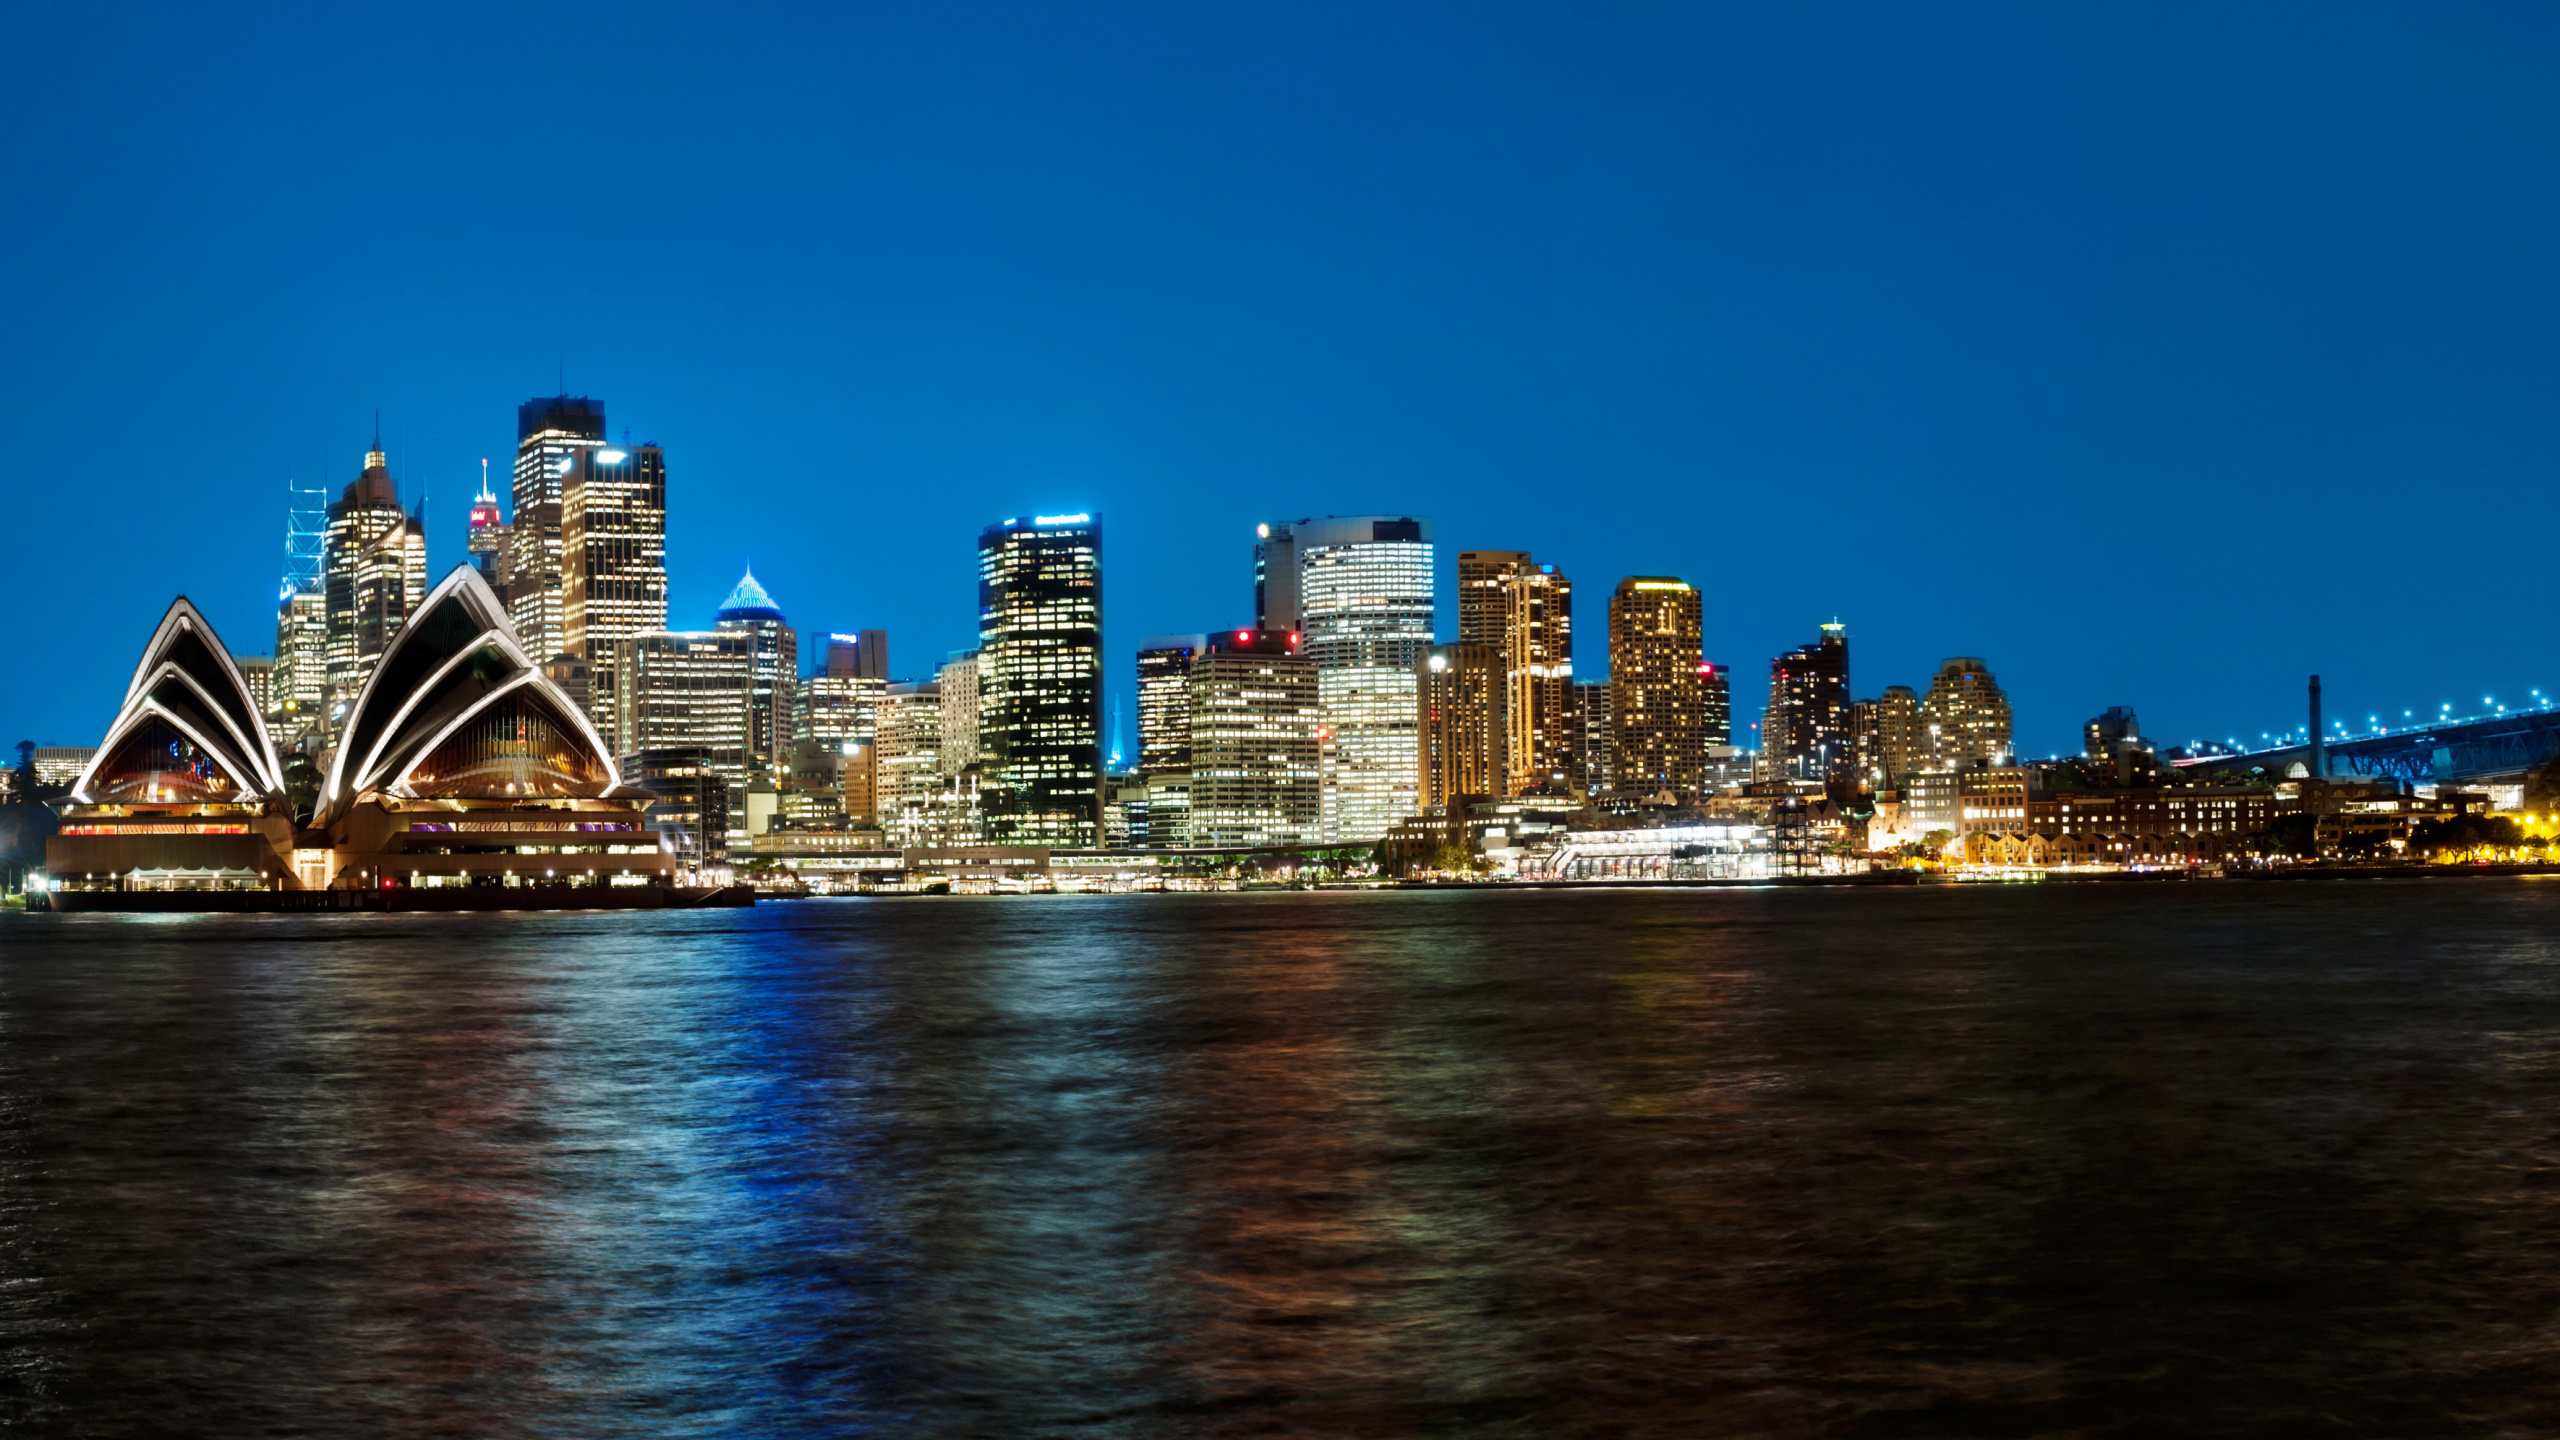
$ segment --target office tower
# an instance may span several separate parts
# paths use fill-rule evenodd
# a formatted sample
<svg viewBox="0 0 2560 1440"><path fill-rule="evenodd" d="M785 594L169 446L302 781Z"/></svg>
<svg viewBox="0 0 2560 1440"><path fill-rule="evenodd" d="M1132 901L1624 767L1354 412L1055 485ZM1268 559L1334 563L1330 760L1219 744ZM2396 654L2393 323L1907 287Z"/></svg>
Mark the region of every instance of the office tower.
<svg viewBox="0 0 2560 1440"><path fill-rule="evenodd" d="M836 633L813 635L809 660L811 673L838 677L871 679L885 682L890 678L887 632L874 629L850 634Z"/></svg>
<svg viewBox="0 0 2560 1440"><path fill-rule="evenodd" d="M1848 653L1844 626L1835 622L1822 625L1820 639L1772 658L1770 702L1762 727L1762 742L1774 774L1790 778L1821 781L1850 771L1854 765L1848 727Z"/></svg>
<svg viewBox="0 0 2560 1440"><path fill-rule="evenodd" d="M984 803L991 837L1007 843L1091 847L1098 840L1101 800L1102 635L1099 527L1085 514L1011 520L985 528L980 540L980 745L986 768Z"/></svg>
<svg viewBox="0 0 2560 1440"><path fill-rule="evenodd" d="M1531 565L1529 552L1497 550L1470 550L1457 553L1458 644L1488 647L1497 657L1505 654L1512 602L1507 583L1514 572Z"/></svg>
<svg viewBox="0 0 2560 1440"><path fill-rule="evenodd" d="M378 437L361 474L329 508L322 570L326 617L327 721L331 727L354 705L375 664L426 592L423 525L402 510Z"/></svg>
<svg viewBox="0 0 2560 1440"><path fill-rule="evenodd" d="M263 719L276 713L273 685L275 657L266 655L236 655L231 658L240 672L246 691L259 716Z"/></svg>
<svg viewBox="0 0 2560 1440"><path fill-rule="evenodd" d="M2141 737L2134 709L2126 706L2114 706L2086 722L2084 728L2085 753L2093 762L2112 763L2119 748L2129 744L2139 744Z"/></svg>
<svg viewBox="0 0 2560 1440"><path fill-rule="evenodd" d="M300 587L289 584L278 603L275 662L270 689L273 712L268 716L278 745L287 749L297 749L304 736L322 717L328 691L326 594L321 586Z"/></svg>
<svg viewBox="0 0 2560 1440"><path fill-rule="evenodd" d="M942 772L952 778L979 764L980 656L976 649L953 653L937 670L937 683L942 697Z"/></svg>
<svg viewBox="0 0 2560 1440"><path fill-rule="evenodd" d="M1611 681L1579 681L1574 684L1574 735L1578 748L1577 765L1583 787L1595 794L1616 789L1611 720Z"/></svg>
<svg viewBox="0 0 2560 1440"><path fill-rule="evenodd" d="M894 845L915 845L946 785L941 770L941 697L937 681L888 684L879 703L876 741L872 748L878 822Z"/></svg>
<svg viewBox="0 0 2560 1440"><path fill-rule="evenodd" d="M1694 792L1702 788L1706 745L1706 664L1702 657L1702 611L1700 594L1689 584L1672 577L1630 577L1621 581L1610 600L1611 716L1614 780L1618 790Z"/></svg>
<svg viewBox="0 0 2560 1440"><path fill-rule="evenodd" d="M1212 634L1187 670L1189 775L1187 843L1194 846L1255 846L1311 843L1320 837L1322 811L1318 748L1318 685L1315 661L1301 653L1297 635L1279 631L1241 630Z"/></svg>
<svg viewBox="0 0 2560 1440"><path fill-rule="evenodd" d="M1190 769L1189 674L1194 660L1206 650L1208 638L1204 633L1154 636L1142 643L1136 654L1139 751L1137 770L1142 775L1178 774Z"/></svg>
<svg viewBox="0 0 2560 1440"><path fill-rule="evenodd" d="M879 753L877 745L857 745L846 755L842 768L842 805L848 824L855 827L870 827L880 824L879 787Z"/></svg>
<svg viewBox="0 0 2560 1440"><path fill-rule="evenodd" d="M557 652L585 662L588 712L617 751L623 746L614 729L619 713L617 658L622 641L667 629L667 581L665 565L666 490L663 454L654 444L628 448L611 446L574 448L565 459L569 470L561 479L558 603L560 630Z"/></svg>
<svg viewBox="0 0 2560 1440"><path fill-rule="evenodd" d="M1420 808L1418 673L1434 635L1434 550L1426 520L1408 516L1357 516L1302 520L1288 527L1296 559L1298 630L1319 671L1319 709L1332 755L1327 798L1327 841L1373 841Z"/></svg>
<svg viewBox="0 0 2560 1440"><path fill-rule="evenodd" d="M1876 702L1876 751L1873 770L1877 787L1898 790L1922 760L1924 751L1917 696L1909 686L1887 686Z"/></svg>
<svg viewBox="0 0 2560 1440"><path fill-rule="evenodd" d="M504 521L499 500L491 490L487 474L487 462L483 459L483 483L469 510L466 546L470 561L503 602L505 596L505 570L509 528Z"/></svg>
<svg viewBox="0 0 2560 1440"><path fill-rule="evenodd" d="M1985 764L2007 765L2011 751L2011 710L1985 662L1975 657L1951 657L1943 662L1919 708L1921 728L1929 758L1937 769L1962 770Z"/></svg>
<svg viewBox="0 0 2560 1440"><path fill-rule="evenodd" d="M1255 587L1254 610L1259 629L1286 632L1300 629L1299 600L1299 567L1292 524L1283 522L1258 525L1255 552Z"/></svg>
<svg viewBox="0 0 2560 1440"><path fill-rule="evenodd" d="M1730 671L1725 667L1702 661L1700 668L1703 710L1703 737L1706 745L1711 748L1731 746Z"/></svg>
<svg viewBox="0 0 2560 1440"><path fill-rule="evenodd" d="M1489 645L1463 643L1431 647L1418 671L1418 760L1421 785L1419 804L1424 811L1461 804L1467 798L1491 798L1505 793L1503 767L1506 697L1503 666L1498 653Z"/></svg>
<svg viewBox="0 0 2560 1440"><path fill-rule="evenodd" d="M748 746L750 767L769 771L785 764L791 736L790 705L796 675L798 638L774 603L750 572L745 574L715 615L715 631L751 636L754 667Z"/></svg>
<svg viewBox="0 0 2560 1440"><path fill-rule="evenodd" d="M750 747L757 639L750 631L650 632L621 642L616 662L620 711L615 729L627 753L682 749L699 751L699 758L732 786L742 787L751 775Z"/></svg>
<svg viewBox="0 0 2560 1440"><path fill-rule="evenodd" d="M531 400L519 406L519 445L514 464L512 504L513 520L508 539L506 598L510 617L527 652L541 662L562 651L563 489L573 458L580 450L605 447L605 412L600 400L563 395Z"/></svg>
<svg viewBox="0 0 2560 1440"><path fill-rule="evenodd" d="M1541 786L1575 784L1570 716L1572 688L1571 583L1553 567L1528 564L1525 559L1502 579L1500 589L1506 600L1502 655L1505 675L1505 794L1521 794Z"/></svg>

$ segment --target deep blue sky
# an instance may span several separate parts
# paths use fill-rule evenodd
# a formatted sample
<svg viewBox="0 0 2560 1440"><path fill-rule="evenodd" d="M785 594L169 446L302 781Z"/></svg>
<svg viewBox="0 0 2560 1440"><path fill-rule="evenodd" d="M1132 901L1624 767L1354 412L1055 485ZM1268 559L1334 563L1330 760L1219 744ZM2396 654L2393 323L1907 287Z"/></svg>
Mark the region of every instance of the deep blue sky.
<svg viewBox="0 0 2560 1440"><path fill-rule="evenodd" d="M2560 10L2531 6L1185 6L406 8L11 7L0 20L0 432L11 541L0 596L26 654L0 671L0 730L50 743L93 742L168 597L190 594L238 650L269 650L285 483L352 479L377 406L404 494L429 490L436 570L455 562L478 459L509 454L515 403L567 381L669 455L674 624L699 626L748 561L801 629L887 628L902 674L972 640L976 530L1023 511L1100 513L1114 692L1138 638L1245 619L1256 520L1377 509L1430 515L1443 549L1525 547L1577 579L1582 670L1605 669L1605 594L1622 574L1677 573L1703 584L1710 657L1737 667L1737 711L1756 717L1769 657L1835 615L1850 624L1856 689L1923 683L1942 655L1985 655L2016 702L2023 750L2068 748L2084 715L2126 702L2166 741L2294 724L2305 672L2325 672L2334 715L2560 687L2545 541L2560 514Z"/></svg>

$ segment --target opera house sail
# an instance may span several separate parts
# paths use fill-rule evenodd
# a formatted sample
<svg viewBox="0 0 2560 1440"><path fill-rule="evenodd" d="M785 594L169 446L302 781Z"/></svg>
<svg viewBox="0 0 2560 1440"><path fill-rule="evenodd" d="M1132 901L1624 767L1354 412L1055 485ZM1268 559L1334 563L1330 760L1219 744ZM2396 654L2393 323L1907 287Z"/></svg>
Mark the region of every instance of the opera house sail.
<svg viewBox="0 0 2560 1440"><path fill-rule="evenodd" d="M155 633L108 738L75 792L48 858L55 895L78 909L82 895L158 890L341 891L367 901L498 908L699 903L707 889L679 883L681 862L647 821L648 791L625 783L589 719L543 673L519 642L503 604L477 568L454 569L391 638L346 715L310 815L296 815L276 752L236 668L202 616L181 598Z"/></svg>

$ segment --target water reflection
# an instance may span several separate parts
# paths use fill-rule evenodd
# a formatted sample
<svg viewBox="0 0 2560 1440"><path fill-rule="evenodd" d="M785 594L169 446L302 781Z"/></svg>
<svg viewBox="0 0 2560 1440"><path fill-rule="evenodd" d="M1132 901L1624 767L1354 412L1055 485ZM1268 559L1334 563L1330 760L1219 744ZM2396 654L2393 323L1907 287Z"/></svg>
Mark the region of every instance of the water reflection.
<svg viewBox="0 0 2560 1440"><path fill-rule="evenodd" d="M2030 892L1307 895L815 903L722 915L0 919L0 1418L36 1433L695 1435L2117 1434L2313 1430L2394 1435L2552 1429L2560 1155L2560 888L2488 882L2407 888L2097 887Z"/></svg>

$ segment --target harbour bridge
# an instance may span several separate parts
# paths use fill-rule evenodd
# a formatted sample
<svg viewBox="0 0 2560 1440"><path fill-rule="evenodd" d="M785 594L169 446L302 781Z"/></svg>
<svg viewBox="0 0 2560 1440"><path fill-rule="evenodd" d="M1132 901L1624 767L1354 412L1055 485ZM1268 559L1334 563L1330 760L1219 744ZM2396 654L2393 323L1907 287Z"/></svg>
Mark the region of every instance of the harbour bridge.
<svg viewBox="0 0 2560 1440"><path fill-rule="evenodd" d="M2285 775L2298 763L2308 773L2322 769L2331 778L2391 779L2413 784L2467 785L2517 782L2560 756L2560 711L2546 701L2538 708L2465 717L2446 716L2398 728L2372 729L2356 735L2339 726L2328 729L2317 748L2307 739L2280 746L2233 754L2181 758L2174 763L2181 768L2262 767L2272 774ZM2313 731L2319 730L2317 677L2313 678Z"/></svg>

